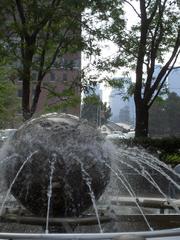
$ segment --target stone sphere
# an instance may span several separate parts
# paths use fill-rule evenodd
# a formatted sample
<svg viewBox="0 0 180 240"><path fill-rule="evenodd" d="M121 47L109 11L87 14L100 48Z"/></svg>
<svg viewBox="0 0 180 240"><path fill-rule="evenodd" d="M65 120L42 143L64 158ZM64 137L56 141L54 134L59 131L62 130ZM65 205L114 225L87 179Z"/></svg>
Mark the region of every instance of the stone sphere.
<svg viewBox="0 0 180 240"><path fill-rule="evenodd" d="M74 116L66 114L54 114L45 114L39 118L31 120L18 129L10 139L6 154L7 160L5 174L6 182L9 187L15 179L11 192L18 201L26 208L35 215L45 217L47 213L48 203L49 198L50 216L58 216L62 217L69 216L79 216L85 210L92 205L92 201L100 197L109 181L110 175L109 166L110 162L110 158L106 150L105 141L98 131L91 126Z"/></svg>

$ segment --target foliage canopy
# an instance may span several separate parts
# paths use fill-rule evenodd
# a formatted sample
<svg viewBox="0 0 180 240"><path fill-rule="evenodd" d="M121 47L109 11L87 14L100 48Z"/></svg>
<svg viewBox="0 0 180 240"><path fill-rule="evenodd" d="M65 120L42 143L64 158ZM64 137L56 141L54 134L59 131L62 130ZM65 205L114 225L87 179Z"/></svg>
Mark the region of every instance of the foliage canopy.
<svg viewBox="0 0 180 240"><path fill-rule="evenodd" d="M180 12L176 1L168 0L140 0L136 1L125 0L123 4L128 4L132 9L137 19L131 26L125 24L122 28L122 13L110 15L113 19L112 23L104 32L105 36L112 40L118 47L118 52L116 57L110 62L106 61L106 66L115 67L120 67L125 66L127 69L135 71L135 84L129 86L132 92L132 86L135 103L136 113L136 137L148 136L148 130L149 110L153 104L156 98L160 93L163 88L167 78L174 66L180 54ZM156 72L156 67L160 64L161 68Z"/></svg>

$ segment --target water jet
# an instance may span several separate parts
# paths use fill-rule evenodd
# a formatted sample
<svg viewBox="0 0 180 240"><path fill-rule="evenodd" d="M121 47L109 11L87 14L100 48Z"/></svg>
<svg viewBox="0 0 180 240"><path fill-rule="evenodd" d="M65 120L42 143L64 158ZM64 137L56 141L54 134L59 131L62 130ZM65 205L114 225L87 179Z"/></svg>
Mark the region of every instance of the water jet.
<svg viewBox="0 0 180 240"><path fill-rule="evenodd" d="M8 187L9 187L23 163L31 156L18 175L16 180L11 189L13 196L19 200L23 206L24 206L34 214L38 216L45 217L47 213L48 205L48 197L51 197L49 212L49 216L55 217L78 216L85 210L92 205L91 193L97 199L101 196L109 180L110 175L110 171L105 164L110 162L109 156L105 152L103 148L103 140L97 131L86 123L71 115L63 114L53 114L40 117L29 122L18 129L9 141L9 145L6 153L6 157L14 155L13 159L8 162L6 166L5 175ZM89 189L88 180L90 183L91 189Z"/></svg>
<svg viewBox="0 0 180 240"><path fill-rule="evenodd" d="M120 231L148 231L138 236L159 236L153 229L162 229L176 227L180 226L179 212L180 203L178 199L170 199L166 191L168 187L162 184L170 182L179 192L180 187L179 182L180 176L169 167L162 163L157 159L141 149L123 146L116 148L111 142L107 141L94 129L85 121L83 122L77 118L71 115L53 113L55 114L45 115L30 121L20 127L8 141L2 149L1 154L1 165L4 166L5 179L8 187L9 188L4 199L2 208L4 207L9 194L11 192L23 208L20 213L12 215L13 211L3 213L1 220L7 223L18 222L24 224L31 224L43 226L44 229L48 231L51 226L57 227L62 226L67 233L74 232L76 238L88 239L93 238L113 238L120 235ZM110 232L109 235L85 234L77 235L81 232L98 232L96 231ZM167 231L163 230L163 236L172 234L179 235L178 231L171 230ZM160 209L171 211L171 215L158 213ZM45 236L46 235L28 235L29 238L40 238ZM68 238L68 235L56 235L55 238ZM163 180L161 184L157 184L160 177ZM144 190L149 191L149 195L145 196ZM20 235L13 236L16 238L21 237ZM151 190L149 186L154 186ZM55 236L51 234L52 238Z"/></svg>

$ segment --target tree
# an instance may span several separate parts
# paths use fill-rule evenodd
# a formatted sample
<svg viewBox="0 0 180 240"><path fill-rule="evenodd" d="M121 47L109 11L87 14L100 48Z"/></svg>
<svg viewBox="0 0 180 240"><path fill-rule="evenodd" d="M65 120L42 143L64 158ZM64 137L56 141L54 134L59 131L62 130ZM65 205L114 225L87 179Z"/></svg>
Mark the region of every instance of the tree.
<svg viewBox="0 0 180 240"><path fill-rule="evenodd" d="M113 20L111 25L106 32L108 37L114 41L118 45L119 49L118 55L114 60L112 64L117 67L125 66L132 70L135 70L136 77L135 82L133 85L133 90L136 113L136 124L135 129L136 133L136 137L148 137L149 111L155 100L162 90L167 78L178 58L180 53L180 21L179 23L180 16L176 1L166 0L137 0L139 8L136 8L132 1L128 0L123 1L132 7L133 10L138 19L138 23L131 26L131 28L124 28L120 27L119 22L121 23L122 15L112 15ZM157 64L161 64L162 66L156 76L155 73L155 69Z"/></svg>
<svg viewBox="0 0 180 240"><path fill-rule="evenodd" d="M92 22L90 15L95 15L98 11L107 12L107 10L115 5L111 0L57 0L46 0L42 1L34 0L2 0L0 3L0 19L3 25L1 25L0 42L0 46L7 54L11 58L12 66L17 72L16 78L22 82L22 110L24 119L26 120L32 117L36 109L42 87L42 83L47 73L53 68L59 68L62 57L67 53L74 53L85 48L92 54L93 48L89 34L83 41L81 34L81 27L86 28L88 32L95 33L89 27ZM81 16L85 8L91 8L91 14L83 14L83 19ZM31 89L32 81L35 86L35 89L33 99L31 99ZM80 86L79 79L75 79L74 84L76 86ZM72 83L70 87L72 88Z"/></svg>
<svg viewBox="0 0 180 240"><path fill-rule="evenodd" d="M16 114L19 108L19 103L18 99L16 95L16 88L14 84L6 79L7 75L5 75L5 72L0 69L0 129L5 128L14 128L17 120Z"/></svg>
<svg viewBox="0 0 180 240"><path fill-rule="evenodd" d="M81 118L86 119L94 125L96 126L100 126L106 123L107 121L111 116L111 111L110 107L107 106L107 104L102 102L99 96L98 96L94 94L88 96L83 99L83 104L81 114Z"/></svg>
<svg viewBox="0 0 180 240"><path fill-rule="evenodd" d="M100 125L102 125L106 124L109 119L112 115L110 106L107 106L107 105L106 101L104 104L101 100L100 116Z"/></svg>
<svg viewBox="0 0 180 240"><path fill-rule="evenodd" d="M79 50L82 44L80 32L80 19L82 8L82 6L75 1L66 1L52 0L40 1L10 0L8 1L1 1L1 11L2 15L1 17L4 23L1 29L5 33L2 37L4 47L13 58L12 62L14 67L17 71L17 77L22 83L22 106L23 116L25 120L29 119L35 113L41 90L42 81L51 68L56 66L58 60L66 53L72 53ZM34 96L31 103L31 87L32 81L35 81L35 89ZM73 16L69 13L73 11Z"/></svg>
<svg viewBox="0 0 180 240"><path fill-rule="evenodd" d="M154 103L149 112L149 135L150 137L155 136L155 137L164 136L168 136L169 132L170 132L169 130L168 117L166 109L165 110L166 101L159 97L158 96Z"/></svg>
<svg viewBox="0 0 180 240"><path fill-rule="evenodd" d="M14 74L10 66L7 64L9 61L8 56L7 58L6 53L0 44L0 57L1 55L0 62L0 129L5 128L12 128L16 127L17 121L18 123L21 119L17 116L17 113L19 109L19 100L17 96L16 95L16 89L17 91L15 84L10 80L12 79ZM6 65L6 67L3 66Z"/></svg>
<svg viewBox="0 0 180 240"><path fill-rule="evenodd" d="M155 102L150 111L150 135L161 136L165 135L174 136L180 136L180 128L179 124L180 120L180 111L179 113L180 105L180 97L175 93L173 92L168 94L168 98L164 99L166 100L161 99Z"/></svg>

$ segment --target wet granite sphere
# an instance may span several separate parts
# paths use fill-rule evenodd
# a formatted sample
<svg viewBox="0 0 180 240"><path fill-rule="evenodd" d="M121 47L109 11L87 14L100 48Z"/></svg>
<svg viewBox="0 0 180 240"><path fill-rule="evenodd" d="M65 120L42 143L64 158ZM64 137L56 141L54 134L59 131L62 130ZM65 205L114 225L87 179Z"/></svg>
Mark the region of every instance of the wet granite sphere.
<svg viewBox="0 0 180 240"><path fill-rule="evenodd" d="M26 208L36 215L45 217L47 213L48 201L48 197L50 200L50 216L59 216L63 217L68 216L79 216L85 210L92 205L92 200L93 196L97 199L101 196L110 178L109 163L109 158L104 141L100 134L92 127L85 122L81 122L78 118L67 114L48 114L32 120L20 127L10 140L7 152L8 160L6 167L6 182L9 187L15 178L16 180L12 187L11 192L18 201Z"/></svg>

